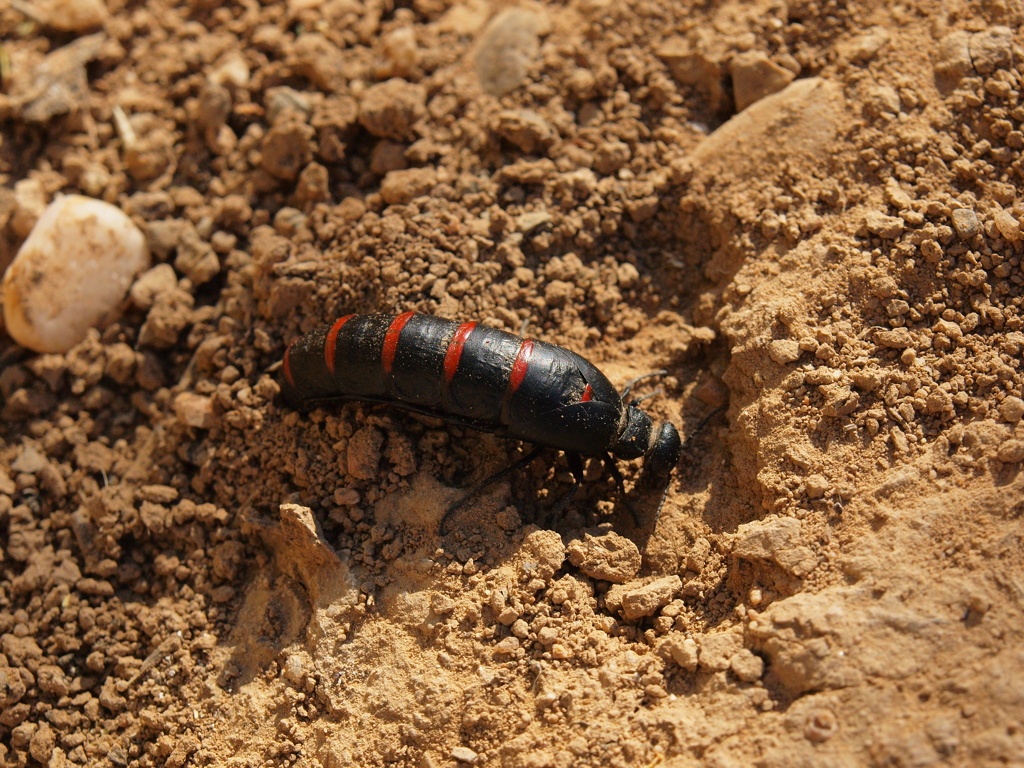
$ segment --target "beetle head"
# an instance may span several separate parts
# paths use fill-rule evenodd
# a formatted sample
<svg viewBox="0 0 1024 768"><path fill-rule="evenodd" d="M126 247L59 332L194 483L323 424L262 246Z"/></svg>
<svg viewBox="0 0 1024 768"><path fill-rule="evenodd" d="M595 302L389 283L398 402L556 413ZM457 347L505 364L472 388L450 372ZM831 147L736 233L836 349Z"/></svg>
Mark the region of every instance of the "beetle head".
<svg viewBox="0 0 1024 768"><path fill-rule="evenodd" d="M661 423L659 427L652 437L645 455L645 470L655 477L667 477L680 460L682 449L681 439L677 429L672 423L666 421Z"/></svg>
<svg viewBox="0 0 1024 768"><path fill-rule="evenodd" d="M680 459L682 449L680 436L675 426L668 421L655 425L650 416L635 405L628 405L625 409L622 425L612 451L618 458L633 459L644 455L644 470L655 478L667 477Z"/></svg>

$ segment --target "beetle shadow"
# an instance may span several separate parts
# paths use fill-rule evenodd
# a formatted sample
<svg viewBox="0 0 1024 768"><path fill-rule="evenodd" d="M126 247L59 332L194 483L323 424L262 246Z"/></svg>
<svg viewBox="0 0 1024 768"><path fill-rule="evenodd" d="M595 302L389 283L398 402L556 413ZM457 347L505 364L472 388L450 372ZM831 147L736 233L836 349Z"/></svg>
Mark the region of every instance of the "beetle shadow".
<svg viewBox="0 0 1024 768"><path fill-rule="evenodd" d="M647 552L649 543L665 523L671 526L671 518L664 513L670 494L684 500L706 493L713 497L725 491L719 487L719 476L711 465L721 454L721 450L712 450L708 444L719 445L721 440L715 433L715 426L727 426L724 415L728 405L723 405L704 416L689 433L683 446L681 460L675 471L669 477L658 477L642 469L628 497L622 497L631 505L633 512L625 511L616 520L616 528L634 542L642 552Z"/></svg>

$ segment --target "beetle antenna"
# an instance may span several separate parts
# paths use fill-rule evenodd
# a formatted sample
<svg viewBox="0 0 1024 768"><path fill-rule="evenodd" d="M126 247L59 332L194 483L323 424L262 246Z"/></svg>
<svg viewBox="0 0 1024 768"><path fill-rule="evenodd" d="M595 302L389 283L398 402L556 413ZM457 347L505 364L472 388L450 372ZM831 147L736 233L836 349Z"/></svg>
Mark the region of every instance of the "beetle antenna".
<svg viewBox="0 0 1024 768"><path fill-rule="evenodd" d="M621 399L625 401L634 386L639 382L646 379L654 377L668 375L668 369L662 369L650 372L637 377L627 382L621 394Z"/></svg>
<svg viewBox="0 0 1024 768"><path fill-rule="evenodd" d="M715 409L710 413L704 417L694 430L688 435L683 445L683 451L686 451L691 441L697 437L714 417L726 410L726 406L722 405Z"/></svg>
<svg viewBox="0 0 1024 768"><path fill-rule="evenodd" d="M440 535L446 535L448 523L454 514L462 508L473 498L477 496L484 490L498 482L505 477L514 472L527 466L544 451L545 447L536 447L512 464L493 474L471 489L447 509L440 521L438 530Z"/></svg>
<svg viewBox="0 0 1024 768"><path fill-rule="evenodd" d="M664 389L660 387L653 391L643 396L632 399L627 403L627 407L631 406L635 406L647 400L662 394L664 393Z"/></svg>

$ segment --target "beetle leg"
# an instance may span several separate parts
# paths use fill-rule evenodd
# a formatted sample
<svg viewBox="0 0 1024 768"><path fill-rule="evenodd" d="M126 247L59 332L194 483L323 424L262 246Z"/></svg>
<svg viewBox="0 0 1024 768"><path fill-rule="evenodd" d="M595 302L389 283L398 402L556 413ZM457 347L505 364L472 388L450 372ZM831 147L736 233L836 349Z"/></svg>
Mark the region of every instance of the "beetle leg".
<svg viewBox="0 0 1024 768"><path fill-rule="evenodd" d="M625 401L634 386L639 382L645 379L654 377L667 375L668 373L667 369L662 369L650 372L637 377L627 382L621 394L621 400Z"/></svg>
<svg viewBox="0 0 1024 768"><path fill-rule="evenodd" d="M548 519L552 519L561 514L575 496L582 484L584 477L584 468L582 459L579 453L566 452L566 456L569 466L574 478L574 483L571 489L565 494L553 505L549 509L547 515Z"/></svg>
<svg viewBox="0 0 1024 768"><path fill-rule="evenodd" d="M447 525L454 513L464 507L469 500L475 497L484 490L498 482L508 475L527 466L544 451L545 447L536 447L509 466L491 475L479 484L475 486L448 508L442 517L439 524L439 535L447 535Z"/></svg>
<svg viewBox="0 0 1024 768"><path fill-rule="evenodd" d="M629 512L633 520L634 524L637 528L641 527L639 516L635 508L628 498L626 494L624 483L624 479L615 462L614 458L610 454L604 453L604 461L607 469L613 478L615 482L619 492L621 502Z"/></svg>

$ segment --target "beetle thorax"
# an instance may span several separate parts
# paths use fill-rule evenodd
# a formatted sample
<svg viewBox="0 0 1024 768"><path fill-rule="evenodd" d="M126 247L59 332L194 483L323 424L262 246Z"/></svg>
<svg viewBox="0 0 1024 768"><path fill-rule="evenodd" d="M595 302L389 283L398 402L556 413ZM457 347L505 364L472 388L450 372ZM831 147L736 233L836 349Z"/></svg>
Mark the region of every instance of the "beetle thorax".
<svg viewBox="0 0 1024 768"><path fill-rule="evenodd" d="M633 459L644 455L650 445L652 425L651 417L634 405L629 405L624 410L619 433L614 444L611 448L612 453L621 459Z"/></svg>

